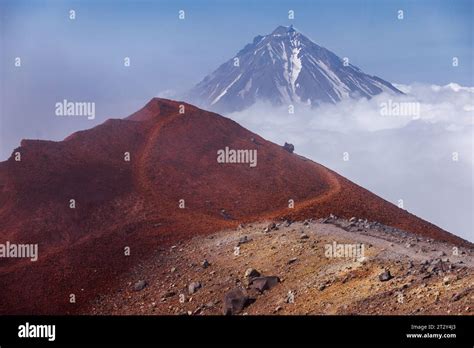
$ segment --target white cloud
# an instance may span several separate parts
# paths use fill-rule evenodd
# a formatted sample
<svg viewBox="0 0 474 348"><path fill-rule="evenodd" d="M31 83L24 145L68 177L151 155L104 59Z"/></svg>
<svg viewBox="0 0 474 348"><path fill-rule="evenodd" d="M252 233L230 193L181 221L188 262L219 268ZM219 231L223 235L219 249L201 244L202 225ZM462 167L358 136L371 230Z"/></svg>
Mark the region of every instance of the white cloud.
<svg viewBox="0 0 474 348"><path fill-rule="evenodd" d="M345 100L335 105L329 104L312 109L296 105L295 114L289 114L286 107L277 108L264 104L257 104L246 110L228 116L249 129L276 143L282 144L286 141L295 144L295 151L327 166L392 202L403 199L407 210L469 240L474 241L473 216L473 130L474 88L461 86L453 83L443 86L417 84L396 86L408 94L400 96L381 94L369 100ZM418 109L409 109L412 113L404 116L382 115L383 105L401 106L416 105L406 103L417 103ZM349 152L350 160L346 162L342 160L342 152ZM459 154L459 161L452 161L455 152Z"/></svg>
<svg viewBox="0 0 474 348"><path fill-rule="evenodd" d="M167 90L163 90L157 93L156 96L158 97L167 99L168 98L175 98L175 97L177 94L175 90L171 89L165 89Z"/></svg>

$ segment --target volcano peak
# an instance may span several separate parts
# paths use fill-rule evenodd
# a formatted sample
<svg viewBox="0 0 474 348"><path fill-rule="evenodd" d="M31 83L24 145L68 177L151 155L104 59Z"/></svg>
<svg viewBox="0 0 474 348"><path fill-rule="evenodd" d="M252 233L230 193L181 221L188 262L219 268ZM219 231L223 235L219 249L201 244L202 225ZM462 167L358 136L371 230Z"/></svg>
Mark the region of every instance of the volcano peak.
<svg viewBox="0 0 474 348"><path fill-rule="evenodd" d="M187 94L186 99L204 108L219 112L231 112L243 110L259 101L265 101L277 106L299 103L304 105L315 106L325 103L336 103L347 98L370 98L383 92L398 94L402 93L388 82L377 77L366 74L356 67L327 49L318 45L293 27L280 25L269 35L258 35L232 58L206 77Z"/></svg>

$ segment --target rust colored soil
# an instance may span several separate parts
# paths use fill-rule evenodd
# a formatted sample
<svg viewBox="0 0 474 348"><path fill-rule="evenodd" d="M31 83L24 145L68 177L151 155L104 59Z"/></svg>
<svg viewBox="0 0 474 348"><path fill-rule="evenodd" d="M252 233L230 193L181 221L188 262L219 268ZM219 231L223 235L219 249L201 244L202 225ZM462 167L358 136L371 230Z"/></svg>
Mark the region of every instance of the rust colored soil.
<svg viewBox="0 0 474 348"><path fill-rule="evenodd" d="M184 103L154 98L140 111L125 119L112 119L92 129L75 133L61 142L25 140L13 151L21 153L21 161L17 162L13 156L0 164L0 243L38 243L39 259L35 262L23 259L0 259L0 281L2 287L0 314L67 314L79 312L90 300L107 291L120 276L164 246L198 235L235 227L242 222L284 218L295 220L333 215L349 218L355 216L379 222L442 241L465 245L469 243L395 206L322 166L300 156L293 154L249 131L229 119ZM247 164L217 163L217 151L224 148L258 150L258 165L252 168ZM296 203L294 209L287 209L290 198ZM76 296L76 304L69 303L71 293ZM180 104L185 105L185 114L178 113ZM75 199L76 209L70 209L70 199ZM125 160L126 153L130 153L130 161ZM129 247L130 257L124 254Z"/></svg>

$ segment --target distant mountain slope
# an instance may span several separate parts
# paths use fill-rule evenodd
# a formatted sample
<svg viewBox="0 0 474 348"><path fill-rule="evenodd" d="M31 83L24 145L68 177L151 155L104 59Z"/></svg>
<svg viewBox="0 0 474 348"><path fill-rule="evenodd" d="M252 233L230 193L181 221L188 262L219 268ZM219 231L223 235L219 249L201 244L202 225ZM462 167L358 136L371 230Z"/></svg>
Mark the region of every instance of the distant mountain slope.
<svg viewBox="0 0 474 348"><path fill-rule="evenodd" d="M13 156L0 164L0 243L39 243L39 258L37 262L21 259L0 259L0 282L2 286L0 313L73 313L114 283L118 274L122 273L164 247L190 237L236 226L241 222L288 217L295 219L322 217L332 214L348 218L356 216L411 231L423 236L460 244L467 242L395 206L322 166L288 151L247 130L231 120L188 104L162 99L153 99L142 109L126 119L112 119L92 129L78 132L59 142L32 140L24 140L15 151L21 153L21 161L17 162ZM257 165L253 167L246 163L218 163L216 152L225 148L257 150ZM69 304L69 294L76 294L77 304ZM70 209L70 199L75 199L76 209ZM288 209L289 199L294 200L294 209ZM179 114L180 105L185 105L185 114ZM130 257L123 254L126 247L130 247ZM131 161L124 161L127 152Z"/></svg>
<svg viewBox="0 0 474 348"><path fill-rule="evenodd" d="M247 45L234 57L230 59L211 74L207 76L190 91L185 99L207 108L220 112L231 112L245 109L260 99L276 105L302 103L310 105L317 105L321 103L335 103L346 98L371 97L385 91L400 93L393 85L375 76L371 76L364 73L358 68L349 63L345 64L342 59L327 49L316 44L292 27L279 26L269 35L255 37L252 43Z"/></svg>

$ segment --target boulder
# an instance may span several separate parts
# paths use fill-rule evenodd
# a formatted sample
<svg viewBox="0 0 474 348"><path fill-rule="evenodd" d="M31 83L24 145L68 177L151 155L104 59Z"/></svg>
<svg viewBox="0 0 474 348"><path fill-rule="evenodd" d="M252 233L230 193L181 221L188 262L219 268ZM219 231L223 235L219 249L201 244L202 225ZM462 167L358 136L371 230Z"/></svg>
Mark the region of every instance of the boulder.
<svg viewBox="0 0 474 348"><path fill-rule="evenodd" d="M259 277L261 275L260 272L253 268L248 268L245 272L244 277L245 275L245 278L249 279L249 280L253 278Z"/></svg>
<svg viewBox="0 0 474 348"><path fill-rule="evenodd" d="M379 280L382 281L382 282L387 281L393 278L393 276L391 275L389 270L384 270L384 272L382 272L379 276Z"/></svg>
<svg viewBox="0 0 474 348"><path fill-rule="evenodd" d="M264 277L260 277L252 278L249 283L250 288L255 289L261 293L266 290L268 290L272 288L277 285L280 281L279 277L275 276L262 276Z"/></svg>
<svg viewBox="0 0 474 348"><path fill-rule="evenodd" d="M285 142L283 146L283 150L284 149L290 153L293 153L294 151L294 145L289 143Z"/></svg>
<svg viewBox="0 0 474 348"><path fill-rule="evenodd" d="M133 287L133 290L136 291L140 291L144 289L147 285L147 282L145 280L141 280L137 282L136 282Z"/></svg>
<svg viewBox="0 0 474 348"><path fill-rule="evenodd" d="M269 224L264 230L264 232L267 232L278 229L275 223L273 222Z"/></svg>
<svg viewBox="0 0 474 348"><path fill-rule="evenodd" d="M193 282L188 285L188 292L190 295L194 294L197 290L201 288L202 286L200 282Z"/></svg>
<svg viewBox="0 0 474 348"><path fill-rule="evenodd" d="M239 287L231 290L224 295L223 304L223 315L231 315L240 313L245 307L249 305L251 301L245 290Z"/></svg>
<svg viewBox="0 0 474 348"><path fill-rule="evenodd" d="M204 260L201 265L203 265L201 266L205 269L209 267L210 265L210 264L207 259L204 259Z"/></svg>
<svg viewBox="0 0 474 348"><path fill-rule="evenodd" d="M248 243L253 239L251 239L246 236L242 236L241 238L240 236L238 243L237 241L237 246L239 246L246 243Z"/></svg>

